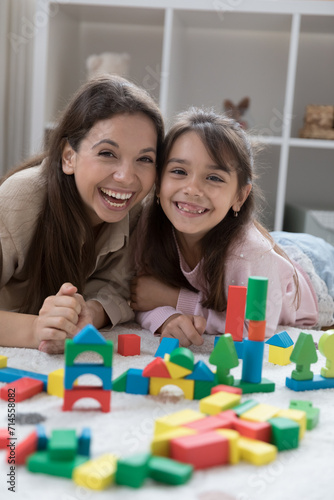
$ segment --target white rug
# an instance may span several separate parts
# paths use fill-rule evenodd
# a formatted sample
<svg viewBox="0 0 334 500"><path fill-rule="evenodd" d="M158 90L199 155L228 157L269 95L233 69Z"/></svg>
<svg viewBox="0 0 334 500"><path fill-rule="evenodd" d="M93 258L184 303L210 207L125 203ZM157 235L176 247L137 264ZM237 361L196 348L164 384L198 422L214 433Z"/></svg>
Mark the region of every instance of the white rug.
<svg viewBox="0 0 334 500"><path fill-rule="evenodd" d="M263 376L277 383L274 393L245 395L242 400L250 398L288 409L290 400L295 399L311 401L315 407L320 408L320 421L317 428L307 432L298 449L279 453L276 461L266 466L258 467L243 462L233 466L224 466L196 472L186 485L179 487L161 485L148 480L143 488L138 490L117 486L98 492L83 489L70 480L41 474L29 473L24 466L16 467L15 493L8 491L7 476L9 470L4 451L0 449L0 498L17 500L47 498L51 500L103 500L108 499L169 500L172 494L183 500L197 499L202 500L298 500L329 500L333 498L334 434L334 389L302 392L294 392L285 387L285 377L290 374L295 365L291 364L284 367L268 363L268 346L265 346ZM108 452L123 456L149 450L153 432L154 419L185 408L199 409L199 402L160 395L156 397L112 392L112 412L103 413L94 408L88 411L63 412L61 398L43 393L16 405L17 414L37 412L47 418L43 423L48 434L55 428L75 428L79 434L84 426L89 426L92 431L92 458ZM114 340L113 379L130 367L143 368L152 360L160 340L132 323L116 327L112 332L105 332L105 337ZM12 348L0 348L0 354L8 356L8 366L46 374L64 366L64 355L48 355L35 350ZM117 336L121 333L136 333L142 337L141 356L123 357L117 354ZM196 361L201 359L207 362L213 347L214 337L206 335L204 346L192 348ZM0 428L7 427L7 403L0 400ZM16 424L16 434L19 439L30 433L34 426ZM319 361L311 367L314 373L319 373L326 360L319 352ZM294 328L278 328L277 332L286 329L295 342L300 331ZM237 378L241 377L241 364L230 372ZM312 331L314 340L318 341L323 332Z"/></svg>

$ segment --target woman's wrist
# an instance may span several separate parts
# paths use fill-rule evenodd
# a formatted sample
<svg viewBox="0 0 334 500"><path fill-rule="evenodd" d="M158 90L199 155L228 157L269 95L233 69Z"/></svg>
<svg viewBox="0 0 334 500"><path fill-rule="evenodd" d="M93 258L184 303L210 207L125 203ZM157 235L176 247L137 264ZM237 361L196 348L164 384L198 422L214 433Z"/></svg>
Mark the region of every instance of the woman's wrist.
<svg viewBox="0 0 334 500"><path fill-rule="evenodd" d="M92 323L95 328L99 329L107 325L110 321L101 303L95 300L87 300L86 304L91 314L92 318Z"/></svg>

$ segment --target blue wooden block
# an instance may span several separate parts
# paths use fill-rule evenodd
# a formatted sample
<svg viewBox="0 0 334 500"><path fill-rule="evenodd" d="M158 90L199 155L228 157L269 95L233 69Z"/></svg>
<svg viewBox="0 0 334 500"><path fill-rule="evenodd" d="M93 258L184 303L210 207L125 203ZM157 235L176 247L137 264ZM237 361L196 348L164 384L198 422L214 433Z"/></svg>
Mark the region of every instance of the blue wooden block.
<svg viewBox="0 0 334 500"><path fill-rule="evenodd" d="M264 342L260 341L254 341L247 339L242 340L244 344L243 353L242 376L242 381L247 382L256 383L260 383L262 378L262 366L263 362Z"/></svg>
<svg viewBox="0 0 334 500"><path fill-rule="evenodd" d="M87 427L84 427L82 431L80 437L79 435L78 444L78 454L81 455L89 457L90 455L91 434L91 429Z"/></svg>
<svg viewBox="0 0 334 500"><path fill-rule="evenodd" d="M76 379L81 376L86 374L90 374L95 375L100 378L102 382L102 386L104 390L111 390L112 384L112 367L107 367L102 364L92 363L93 364L78 363L72 366L66 366L65 369L64 384L64 388L69 390L73 388L73 385ZM92 388L96 387L93 384Z"/></svg>
<svg viewBox="0 0 334 500"><path fill-rule="evenodd" d="M43 425L39 424L36 427L36 431L38 439L37 444L37 450L41 451L42 450L47 450L48 438L46 434L45 428Z"/></svg>
<svg viewBox="0 0 334 500"><path fill-rule="evenodd" d="M323 377L319 374L315 374L312 380L296 380L286 376L286 386L290 389L296 391L317 390L319 389L334 388L334 378L327 378Z"/></svg>
<svg viewBox="0 0 334 500"><path fill-rule="evenodd" d="M130 368L127 373L126 383L126 387L125 392L132 394L141 394L145 395L149 393L149 377L143 377L142 374L143 370L141 369Z"/></svg>
<svg viewBox="0 0 334 500"><path fill-rule="evenodd" d="M234 345L237 353L238 359L243 359L244 349L244 341L234 341Z"/></svg>
<svg viewBox="0 0 334 500"><path fill-rule="evenodd" d="M81 344L106 344L106 341L102 334L92 325L88 324L76 335L73 338L73 342Z"/></svg>
<svg viewBox="0 0 334 500"><path fill-rule="evenodd" d="M194 365L194 369L192 373L183 378L185 378L185 379L201 381L210 381L208 382L214 381L215 376L213 372L210 369L204 362L200 360Z"/></svg>
<svg viewBox="0 0 334 500"><path fill-rule="evenodd" d="M164 358L164 357L166 353L170 354L173 350L179 347L179 339L169 338L165 337L167 338L162 338L162 339L156 352L154 357L159 357Z"/></svg>
<svg viewBox="0 0 334 500"><path fill-rule="evenodd" d="M274 335L266 341L266 344L275 346L285 348L292 346L294 344L291 338L287 332L283 331L279 333Z"/></svg>
<svg viewBox="0 0 334 500"><path fill-rule="evenodd" d="M0 369L0 381L9 383L24 377L29 377L43 382L43 390L47 392L47 385L48 375L18 369L16 368L6 367Z"/></svg>

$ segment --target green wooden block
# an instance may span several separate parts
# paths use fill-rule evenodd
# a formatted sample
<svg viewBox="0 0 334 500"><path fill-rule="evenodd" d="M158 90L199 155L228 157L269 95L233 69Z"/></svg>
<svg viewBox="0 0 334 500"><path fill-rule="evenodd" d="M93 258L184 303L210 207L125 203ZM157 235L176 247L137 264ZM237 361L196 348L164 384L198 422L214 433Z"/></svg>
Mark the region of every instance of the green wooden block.
<svg viewBox="0 0 334 500"><path fill-rule="evenodd" d="M300 332L300 333L290 356L290 361L296 364L296 369L292 371L291 376L294 380L313 380L313 373L310 369L310 365L318 360L316 349L313 339L312 335L310 333Z"/></svg>
<svg viewBox="0 0 334 500"><path fill-rule="evenodd" d="M235 412L240 418L240 414L241 415L252 408L258 405L258 402L252 399L248 399L250 400L247 400L235 407L233 407L233 412Z"/></svg>
<svg viewBox="0 0 334 500"><path fill-rule="evenodd" d="M208 396L211 394L211 389L217 385L217 383L213 381L214 382L206 381L195 381L194 390L194 394L193 398L194 400L198 400Z"/></svg>
<svg viewBox="0 0 334 500"><path fill-rule="evenodd" d="M117 460L117 467L115 479L116 484L129 486L133 488L137 488L141 487L148 476L149 472L149 461L152 455L149 453L142 453L121 459Z"/></svg>
<svg viewBox="0 0 334 500"><path fill-rule="evenodd" d="M48 441L47 447L49 454L51 460L64 461L70 461L74 459L77 453L78 447L78 440L76 436L76 431L71 429L58 429L52 431L50 439Z"/></svg>
<svg viewBox="0 0 334 500"><path fill-rule="evenodd" d="M243 394L255 393L264 392L274 392L275 388L275 383L263 377L260 383L255 383L245 382L242 380L235 380L233 385L242 389Z"/></svg>
<svg viewBox="0 0 334 500"><path fill-rule="evenodd" d="M26 463L27 467L30 472L43 473L61 477L72 478L72 473L74 468L82 464L88 460L88 457L78 455L72 460L61 461L61 460L51 460L48 451L39 451L29 456Z"/></svg>
<svg viewBox="0 0 334 500"><path fill-rule="evenodd" d="M320 410L321 409L313 407L312 402L308 401L296 400L291 400L290 403L289 408L294 409L305 411L306 415L307 423L306 428L307 426L307 430L311 430L315 428L319 422Z"/></svg>
<svg viewBox="0 0 334 500"><path fill-rule="evenodd" d="M298 423L288 418L278 417L274 417L268 420L268 422L271 426L272 430L271 439L271 443L275 445L279 451L287 450L297 448L299 443L299 437L300 427Z"/></svg>
<svg viewBox="0 0 334 500"><path fill-rule="evenodd" d="M80 354L87 351L94 352L101 355L103 359L103 363L105 367L112 367L113 349L113 342L107 339L105 344L82 344L74 342L72 339L66 339L65 342L65 354L64 354L66 366L73 366L75 358Z"/></svg>
<svg viewBox="0 0 334 500"><path fill-rule="evenodd" d="M249 320L260 321L264 321L266 317L267 289L268 289L268 278L264 277L257 276L253 276L248 278L247 294L246 305L245 318Z"/></svg>
<svg viewBox="0 0 334 500"><path fill-rule="evenodd" d="M216 373L217 379L217 384L233 385L234 378L229 372L231 368L238 366L239 362L238 356L235 347L232 335L230 334L225 334L220 337L215 346L209 358L209 362L217 367Z"/></svg>
<svg viewBox="0 0 334 500"><path fill-rule="evenodd" d="M129 370L125 370L127 371L125 372L118 377L112 381L112 389L113 391L122 392L126 392L127 377L128 373Z"/></svg>
<svg viewBox="0 0 334 500"><path fill-rule="evenodd" d="M329 330L322 334L319 340L318 347L321 354L326 357L326 363L325 367L322 367L320 373L322 377L329 378L334 378L334 330Z"/></svg>
<svg viewBox="0 0 334 500"><path fill-rule="evenodd" d="M169 361L174 363L178 365L193 371L194 367L194 353L187 348L183 347L178 347L171 352L170 355Z"/></svg>
<svg viewBox="0 0 334 500"><path fill-rule="evenodd" d="M191 478L193 471L193 465L183 463L164 457L157 456L153 456L149 461L149 476L153 479L158 482L175 485L179 485L184 484Z"/></svg>

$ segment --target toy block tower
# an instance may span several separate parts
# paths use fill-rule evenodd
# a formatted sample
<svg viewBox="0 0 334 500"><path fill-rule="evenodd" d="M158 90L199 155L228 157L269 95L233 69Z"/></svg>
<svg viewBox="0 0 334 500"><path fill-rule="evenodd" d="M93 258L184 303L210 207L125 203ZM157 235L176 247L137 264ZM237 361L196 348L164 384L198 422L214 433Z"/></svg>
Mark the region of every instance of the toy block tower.
<svg viewBox="0 0 334 500"><path fill-rule="evenodd" d="M112 368L113 342L104 338L92 325L88 325L72 339L67 339L65 343L65 363L64 386L64 398L63 411L71 411L74 404L77 400L84 398L92 398L100 402L102 411L106 412L110 411ZM102 382L102 386L73 385L77 378L86 374L92 374L98 376ZM102 357L103 363L83 363L75 362L75 358L80 354L89 351L97 353Z"/></svg>

